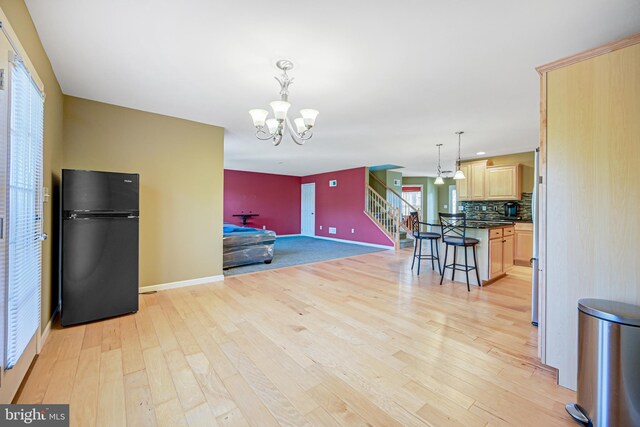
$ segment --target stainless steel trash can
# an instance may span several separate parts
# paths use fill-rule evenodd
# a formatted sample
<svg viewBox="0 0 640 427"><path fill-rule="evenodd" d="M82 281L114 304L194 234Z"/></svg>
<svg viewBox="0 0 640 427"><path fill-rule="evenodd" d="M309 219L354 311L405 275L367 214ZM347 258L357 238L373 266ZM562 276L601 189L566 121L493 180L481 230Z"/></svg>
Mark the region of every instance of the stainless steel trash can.
<svg viewBox="0 0 640 427"><path fill-rule="evenodd" d="M572 417L585 425L592 425L596 427L640 427L640 307L634 305L598 299L581 299L578 303L579 318L578 343L578 378L577 403L567 404L567 410Z"/></svg>

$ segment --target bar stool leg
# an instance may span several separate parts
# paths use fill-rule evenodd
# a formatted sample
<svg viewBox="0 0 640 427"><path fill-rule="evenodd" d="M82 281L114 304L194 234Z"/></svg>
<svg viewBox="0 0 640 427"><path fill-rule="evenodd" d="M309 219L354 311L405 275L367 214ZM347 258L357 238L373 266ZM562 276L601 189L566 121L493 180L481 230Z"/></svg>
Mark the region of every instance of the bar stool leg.
<svg viewBox="0 0 640 427"><path fill-rule="evenodd" d="M432 270L435 270L434 255L433 239L429 239L430 241L430 251L431 255L430 256L432 264Z"/></svg>
<svg viewBox="0 0 640 427"><path fill-rule="evenodd" d="M418 242L419 239L415 238L417 239L414 239L414 246L413 257L411 269L412 271L414 267L416 254Z"/></svg>
<svg viewBox="0 0 640 427"><path fill-rule="evenodd" d="M476 252L476 248L475 245L471 248L473 248L473 253L475 269L477 279L478 283L478 286L482 286L479 276L477 260Z"/></svg>
<svg viewBox="0 0 640 427"><path fill-rule="evenodd" d="M441 275L440 285L442 285L443 281L447 266L446 265L448 253L448 244L445 244L445 252L444 265L442 270Z"/></svg>
<svg viewBox="0 0 640 427"><path fill-rule="evenodd" d="M420 271L420 266L422 258L422 240L424 239L419 239L420 243L419 249L418 264L417 274L419 277Z"/></svg>
<svg viewBox="0 0 640 427"><path fill-rule="evenodd" d="M438 266L438 270L440 274L442 273L440 261L439 256L439 243L437 239L436 238L434 243L435 243L437 262Z"/></svg>
<svg viewBox="0 0 640 427"><path fill-rule="evenodd" d="M455 279L456 268L457 260L457 246L454 246L453 262L452 275L452 281L456 280Z"/></svg>
<svg viewBox="0 0 640 427"><path fill-rule="evenodd" d="M468 255L467 246L464 247L465 259L465 266L466 280L468 291L469 292L470 292L469 277L468 257Z"/></svg>

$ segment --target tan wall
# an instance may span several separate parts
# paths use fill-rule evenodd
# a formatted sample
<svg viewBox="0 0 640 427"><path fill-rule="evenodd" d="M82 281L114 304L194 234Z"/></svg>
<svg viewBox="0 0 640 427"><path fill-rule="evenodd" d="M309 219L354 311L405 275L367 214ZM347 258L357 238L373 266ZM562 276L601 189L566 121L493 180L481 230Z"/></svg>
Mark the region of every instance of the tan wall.
<svg viewBox="0 0 640 427"><path fill-rule="evenodd" d="M547 100L546 197L546 246L546 255L542 258L546 265L546 363L559 369L559 384L575 389L577 368L577 332L578 324L577 301L581 298L600 298L640 305L640 265L637 260L640 249L640 223L637 218L640 207L640 187L637 177L640 163L640 43L632 46L552 71L547 74Z"/></svg>
<svg viewBox="0 0 640 427"><path fill-rule="evenodd" d="M52 191L59 181L62 164L63 124L63 95L48 58L44 50L29 13L23 0L0 0L0 7L7 17L20 42L44 84L46 94L44 126L44 186ZM43 243L43 262L41 304L41 323L43 327L47 324L58 302L57 261L57 216L53 201L44 205L44 231L51 237Z"/></svg>
<svg viewBox="0 0 640 427"><path fill-rule="evenodd" d="M141 186L140 255L140 285L145 286L218 275L222 274L223 168L223 128L72 97L64 96L64 168L139 173Z"/></svg>

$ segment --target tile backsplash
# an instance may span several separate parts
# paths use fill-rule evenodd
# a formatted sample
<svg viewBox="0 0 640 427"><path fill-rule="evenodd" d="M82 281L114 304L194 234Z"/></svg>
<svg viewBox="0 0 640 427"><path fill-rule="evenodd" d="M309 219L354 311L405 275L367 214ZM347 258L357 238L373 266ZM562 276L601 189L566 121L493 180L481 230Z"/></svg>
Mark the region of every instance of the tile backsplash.
<svg viewBox="0 0 640 427"><path fill-rule="evenodd" d="M503 219L504 215L504 205L507 201L462 201L458 204L463 207L462 212L467 213L467 218L474 219L485 219L489 220L496 219ZM522 221L532 221L532 193L522 193L522 200L518 200L515 202L519 204L517 216L522 217Z"/></svg>

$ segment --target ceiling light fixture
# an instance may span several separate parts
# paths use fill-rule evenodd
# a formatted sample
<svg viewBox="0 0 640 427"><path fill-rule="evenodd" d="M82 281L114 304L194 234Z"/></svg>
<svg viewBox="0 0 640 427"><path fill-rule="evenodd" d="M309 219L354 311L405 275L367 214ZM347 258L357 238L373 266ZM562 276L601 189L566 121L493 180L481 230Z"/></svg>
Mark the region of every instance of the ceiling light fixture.
<svg viewBox="0 0 640 427"><path fill-rule="evenodd" d="M461 135L465 132L461 131L456 132L459 138L458 155L458 156L456 164L456 168L457 168L456 172L453 178L455 180L461 180L466 179L466 178L463 172L460 168L461 154Z"/></svg>
<svg viewBox="0 0 640 427"><path fill-rule="evenodd" d="M477 155L484 155L487 153L483 151L480 151L475 154Z"/></svg>
<svg viewBox="0 0 640 427"><path fill-rule="evenodd" d="M442 179L441 172L442 174L441 168L441 164L440 160L441 156L440 157L441 150L441 146L444 144L435 144L438 148L438 174L433 184L440 185L444 184L443 177Z"/></svg>
<svg viewBox="0 0 640 427"><path fill-rule="evenodd" d="M282 72L281 78L275 77L281 87L280 94L282 99L271 102L270 105L274 114L274 118L268 118L268 111L263 109L253 109L249 111L256 129L256 137L261 140L272 140L274 146L278 146L282 140L286 125L293 140L297 145L302 145L313 136L312 129L315 123L316 118L319 113L317 110L309 109L302 109L300 113L302 117L294 119L295 129L288 118L287 113L291 105L288 101L289 87L294 79L288 76L287 71L293 69L293 63L288 60L280 60L275 64Z"/></svg>

